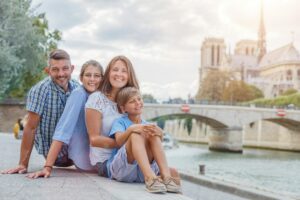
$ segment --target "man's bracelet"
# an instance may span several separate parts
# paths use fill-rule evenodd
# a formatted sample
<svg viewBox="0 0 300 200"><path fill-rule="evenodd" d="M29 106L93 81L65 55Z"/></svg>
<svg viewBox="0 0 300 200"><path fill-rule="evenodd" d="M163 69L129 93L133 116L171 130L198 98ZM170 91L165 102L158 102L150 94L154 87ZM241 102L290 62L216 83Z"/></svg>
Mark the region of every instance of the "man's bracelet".
<svg viewBox="0 0 300 200"><path fill-rule="evenodd" d="M53 166L51 166L45 165L44 168L48 168L47 167L51 169L52 171Z"/></svg>

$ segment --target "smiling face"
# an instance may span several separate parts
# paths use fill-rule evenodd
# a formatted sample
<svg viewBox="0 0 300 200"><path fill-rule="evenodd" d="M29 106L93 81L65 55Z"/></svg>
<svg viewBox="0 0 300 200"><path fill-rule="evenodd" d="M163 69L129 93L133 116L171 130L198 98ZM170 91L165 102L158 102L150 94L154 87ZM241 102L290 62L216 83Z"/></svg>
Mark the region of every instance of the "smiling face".
<svg viewBox="0 0 300 200"><path fill-rule="evenodd" d="M123 61L119 60L117 60L112 66L110 70L109 77L109 81L112 87L112 89L120 89L127 85L128 81L128 76L129 78L127 66L126 65Z"/></svg>
<svg viewBox="0 0 300 200"><path fill-rule="evenodd" d="M51 66L47 67L47 71L49 75L53 81L54 82L66 91L68 90L68 83L71 78L71 75L73 71L74 67L71 65L70 60L64 59L54 60L56 59L50 59L49 63L50 65Z"/></svg>
<svg viewBox="0 0 300 200"><path fill-rule="evenodd" d="M124 104L126 105L121 106L122 111L128 113L128 115L140 115L142 114L143 106L144 105L143 102L142 98L140 94L138 94L129 98L129 100Z"/></svg>
<svg viewBox="0 0 300 200"><path fill-rule="evenodd" d="M84 88L90 93L91 93L97 90L98 89L101 82L102 76L102 74L98 66L88 65L85 69L83 74L80 78L80 79L82 83Z"/></svg>

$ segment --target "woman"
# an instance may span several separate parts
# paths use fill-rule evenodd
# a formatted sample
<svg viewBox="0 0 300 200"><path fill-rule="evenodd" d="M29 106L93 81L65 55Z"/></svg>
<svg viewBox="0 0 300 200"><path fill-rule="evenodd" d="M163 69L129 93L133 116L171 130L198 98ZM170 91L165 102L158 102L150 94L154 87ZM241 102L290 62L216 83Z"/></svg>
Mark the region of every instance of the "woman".
<svg viewBox="0 0 300 200"><path fill-rule="evenodd" d="M115 140L109 137L109 135L113 121L121 116L116 103L116 96L120 89L129 86L139 89L138 82L132 65L129 59L124 56L115 56L109 63L104 75L103 81L99 91L95 92L89 96L89 98L86 104L86 123L91 147L90 148L90 156L91 164L97 167L98 174L105 177L110 177L110 173L109 171L111 159L114 149L117 148L117 144Z"/></svg>
<svg viewBox="0 0 300 200"><path fill-rule="evenodd" d="M85 116L84 107L90 93L94 92L98 89L102 79L103 73L103 68L97 61L91 60L82 65L80 75L80 79L83 85L73 91L68 99L66 106L62 115L56 127L51 146L43 170L27 175L27 177L32 178L45 177L49 177L51 173L53 165L56 165L55 161L58 155L61 150L68 150L68 159L75 164L76 167L82 170L94 170L93 166L90 165L89 154L89 144L85 122ZM68 149L64 148L64 144L68 145Z"/></svg>
<svg viewBox="0 0 300 200"><path fill-rule="evenodd" d="M86 107L86 123L91 147L90 148L90 156L91 164L97 167L98 175L105 177L112 178L111 173L111 163L119 147L116 141L109 137L113 122L122 116L119 112L116 101L117 95L122 88L131 87L139 89L138 81L131 63L125 56L117 56L111 60L105 72L102 84L100 90L90 95L85 107ZM178 177L178 174L176 170L171 168L169 173L173 176ZM148 130L139 130L143 132L152 131ZM156 187L157 183L153 186Z"/></svg>

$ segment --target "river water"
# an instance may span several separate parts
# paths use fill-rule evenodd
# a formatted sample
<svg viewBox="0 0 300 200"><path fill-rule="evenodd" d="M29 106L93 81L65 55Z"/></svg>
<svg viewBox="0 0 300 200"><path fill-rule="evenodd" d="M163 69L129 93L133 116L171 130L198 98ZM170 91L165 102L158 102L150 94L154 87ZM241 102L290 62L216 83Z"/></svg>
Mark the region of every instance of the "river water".
<svg viewBox="0 0 300 200"><path fill-rule="evenodd" d="M243 154L217 152L209 151L207 145L202 145L180 144L180 148L174 149L166 150L167 158L170 166L173 166L182 171L194 174L198 174L199 170L199 164L205 164L205 176L212 177L217 179L239 184L247 187L251 187L274 192L300 199L300 153L292 152L265 150L244 148Z"/></svg>

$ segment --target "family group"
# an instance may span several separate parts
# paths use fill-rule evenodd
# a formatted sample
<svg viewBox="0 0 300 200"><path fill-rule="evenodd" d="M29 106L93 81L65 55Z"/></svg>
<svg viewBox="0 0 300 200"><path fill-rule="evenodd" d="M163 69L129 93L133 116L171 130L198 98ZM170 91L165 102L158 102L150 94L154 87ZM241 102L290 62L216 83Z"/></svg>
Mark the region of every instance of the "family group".
<svg viewBox="0 0 300 200"><path fill-rule="evenodd" d="M81 84L71 78L74 68L68 53L61 49L56 49L49 54L48 65L45 69L48 75L45 79L33 86L28 94L26 106L27 114L27 121L23 131L19 164L13 168L2 171L3 174L22 173L27 173L31 153L34 145L39 154L43 155L46 160L42 170L27 174L27 178L49 177L54 167L68 167L74 165L78 170L99 173L97 175L123 182L138 182L145 183L147 192L158 193L172 192L180 194L181 190L179 175L177 170L168 166L162 143L163 132L158 126L142 119L143 101L139 88L139 84L131 62L126 56L117 56L112 59L104 71L102 66L96 60L90 60L82 65L79 77Z"/></svg>

